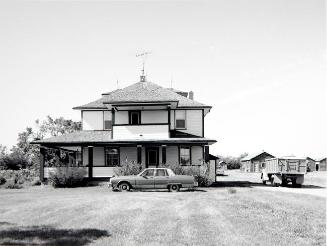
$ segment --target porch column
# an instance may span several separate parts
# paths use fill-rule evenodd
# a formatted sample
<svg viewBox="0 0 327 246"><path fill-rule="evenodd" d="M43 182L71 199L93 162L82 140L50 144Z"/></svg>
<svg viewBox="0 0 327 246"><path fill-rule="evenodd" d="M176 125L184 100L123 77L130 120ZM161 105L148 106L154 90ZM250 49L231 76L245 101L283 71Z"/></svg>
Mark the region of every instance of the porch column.
<svg viewBox="0 0 327 246"><path fill-rule="evenodd" d="M89 178L92 178L93 176L93 146L88 146L88 172Z"/></svg>
<svg viewBox="0 0 327 246"><path fill-rule="evenodd" d="M162 164L166 164L166 145L162 145Z"/></svg>
<svg viewBox="0 0 327 246"><path fill-rule="evenodd" d="M142 145L137 145L137 163L140 164L142 163Z"/></svg>
<svg viewBox="0 0 327 246"><path fill-rule="evenodd" d="M46 149L42 147L40 147L40 156L39 160L40 168L40 181L43 182L44 182L44 167L45 159Z"/></svg>
<svg viewBox="0 0 327 246"><path fill-rule="evenodd" d="M206 163L208 163L210 161L209 156L209 146L207 145L205 146L204 147L204 154L205 154L204 158Z"/></svg>

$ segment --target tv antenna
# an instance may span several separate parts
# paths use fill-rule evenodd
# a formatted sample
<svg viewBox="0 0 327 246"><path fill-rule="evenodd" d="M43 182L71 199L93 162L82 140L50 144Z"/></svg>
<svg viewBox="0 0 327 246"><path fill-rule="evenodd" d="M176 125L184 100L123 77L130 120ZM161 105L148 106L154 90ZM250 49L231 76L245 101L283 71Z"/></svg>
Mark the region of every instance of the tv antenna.
<svg viewBox="0 0 327 246"><path fill-rule="evenodd" d="M137 54L136 53L136 57L142 57L142 75L140 76L141 80L141 82L145 82L146 81L145 72L145 61L147 57L147 55L151 54L153 52L145 52Z"/></svg>

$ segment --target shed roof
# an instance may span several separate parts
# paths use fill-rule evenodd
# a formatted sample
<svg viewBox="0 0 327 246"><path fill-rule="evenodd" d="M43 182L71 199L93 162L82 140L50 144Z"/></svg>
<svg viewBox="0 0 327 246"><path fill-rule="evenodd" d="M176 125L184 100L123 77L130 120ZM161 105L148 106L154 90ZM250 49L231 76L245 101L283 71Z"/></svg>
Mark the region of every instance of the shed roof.
<svg viewBox="0 0 327 246"><path fill-rule="evenodd" d="M106 108L105 104L120 103L124 102L125 103L135 103L148 102L146 103L155 102L177 102L179 107L191 107L208 108L212 107L193 100L178 94L170 89L164 88L154 83L150 82L138 82L133 84L122 89L118 89L113 91L102 94L102 98L98 99L94 101L80 106L74 107L74 109L104 109Z"/></svg>
<svg viewBox="0 0 327 246"><path fill-rule="evenodd" d="M273 157L274 157L274 156L265 151L263 151L253 154L247 156L241 159L241 161L249 161L263 154L269 155Z"/></svg>

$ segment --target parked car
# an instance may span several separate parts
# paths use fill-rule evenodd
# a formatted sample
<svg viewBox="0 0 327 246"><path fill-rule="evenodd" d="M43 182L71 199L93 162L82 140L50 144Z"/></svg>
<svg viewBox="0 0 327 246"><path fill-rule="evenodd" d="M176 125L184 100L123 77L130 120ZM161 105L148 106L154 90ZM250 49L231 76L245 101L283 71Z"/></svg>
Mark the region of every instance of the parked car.
<svg viewBox="0 0 327 246"><path fill-rule="evenodd" d="M180 190L180 188L193 188L199 185L198 184L193 176L185 175L176 175L171 169L165 168L147 168L137 175L112 177L109 182L109 187L112 187L113 190L125 191L129 191L131 189L166 189L176 192Z"/></svg>

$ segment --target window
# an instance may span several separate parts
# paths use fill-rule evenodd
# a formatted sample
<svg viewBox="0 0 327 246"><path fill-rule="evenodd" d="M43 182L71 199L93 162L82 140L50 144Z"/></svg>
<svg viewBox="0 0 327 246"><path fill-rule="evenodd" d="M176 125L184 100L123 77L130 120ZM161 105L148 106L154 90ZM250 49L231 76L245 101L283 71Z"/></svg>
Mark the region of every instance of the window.
<svg viewBox="0 0 327 246"><path fill-rule="evenodd" d="M141 175L141 176L145 177L154 176L154 169L148 169L144 171Z"/></svg>
<svg viewBox="0 0 327 246"><path fill-rule="evenodd" d="M191 163L190 147L180 147L180 164L183 165L190 165Z"/></svg>
<svg viewBox="0 0 327 246"><path fill-rule="evenodd" d="M129 111L129 124L133 125L137 125L141 124L141 112L139 111Z"/></svg>
<svg viewBox="0 0 327 246"><path fill-rule="evenodd" d="M107 147L105 153L105 158L106 166L120 166L120 154L119 148L117 148Z"/></svg>
<svg viewBox="0 0 327 246"><path fill-rule="evenodd" d="M176 124L176 129L186 129L186 110L176 110L175 116L176 118L175 122Z"/></svg>
<svg viewBox="0 0 327 246"><path fill-rule="evenodd" d="M156 176L168 176L166 170L164 169L157 169L156 174Z"/></svg>
<svg viewBox="0 0 327 246"><path fill-rule="evenodd" d="M109 111L104 111L103 120L104 118L104 130L111 130L112 128L111 112Z"/></svg>

